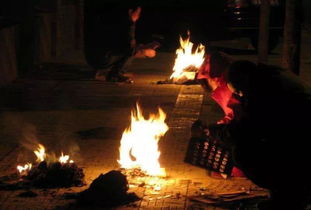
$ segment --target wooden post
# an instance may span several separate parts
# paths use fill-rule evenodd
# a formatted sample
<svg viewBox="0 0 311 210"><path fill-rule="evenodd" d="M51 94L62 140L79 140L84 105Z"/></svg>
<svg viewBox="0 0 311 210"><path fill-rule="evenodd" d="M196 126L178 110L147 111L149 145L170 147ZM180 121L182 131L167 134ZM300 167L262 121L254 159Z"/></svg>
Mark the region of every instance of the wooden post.
<svg viewBox="0 0 311 210"><path fill-rule="evenodd" d="M76 15L75 22L75 48L76 50L80 50L83 49L83 28L84 22L83 24L84 19L83 14L84 8L83 10L84 5L83 0L77 0L75 4Z"/></svg>
<svg viewBox="0 0 311 210"><path fill-rule="evenodd" d="M42 14L40 17L40 34L39 45L40 49L39 58L40 63L50 61L50 60L52 56L52 33L51 29L52 19L52 14L46 13L47 14Z"/></svg>
<svg viewBox="0 0 311 210"><path fill-rule="evenodd" d="M61 51L60 49L61 47L62 42L61 41L61 34L60 26L61 26L60 22L62 21L61 12L61 0L55 0L54 5L55 3L55 11L53 15L53 19L51 25L51 47L52 45L51 53L53 58L55 58L60 55Z"/></svg>
<svg viewBox="0 0 311 210"><path fill-rule="evenodd" d="M299 75L300 71L300 56L301 34L301 0L286 0L286 13L284 29L284 37L283 52L282 63L283 67L289 70L298 75Z"/></svg>
<svg viewBox="0 0 311 210"><path fill-rule="evenodd" d="M16 44L15 36L16 38L16 30L17 30L16 26L12 26L12 27L5 28L0 30L0 86L6 85L8 84L17 78L17 68L16 47L15 42Z"/></svg>
<svg viewBox="0 0 311 210"><path fill-rule="evenodd" d="M266 63L268 62L269 46L269 32L270 12L270 0L261 0L260 13L259 33L258 46L258 62L262 63Z"/></svg>

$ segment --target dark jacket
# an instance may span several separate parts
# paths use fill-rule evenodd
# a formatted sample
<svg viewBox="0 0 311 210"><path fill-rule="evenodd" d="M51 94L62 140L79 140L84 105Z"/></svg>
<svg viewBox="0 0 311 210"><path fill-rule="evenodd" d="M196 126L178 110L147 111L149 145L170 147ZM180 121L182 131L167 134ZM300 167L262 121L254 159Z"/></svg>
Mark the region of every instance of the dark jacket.
<svg viewBox="0 0 311 210"><path fill-rule="evenodd" d="M311 89L302 81L296 76L277 67L259 64L250 77L250 86L248 90L241 99L241 104L243 113L239 114L240 119L234 119L229 125L214 125L210 126L210 134L232 146L233 154L236 162L248 176L260 185L264 187L273 188L278 188L289 185L285 185L283 178L290 176L294 179L295 174L285 172L289 169L293 171L300 171L298 176L299 181L293 184L292 188L302 186L297 183L302 180L306 180L309 175L308 168L311 159L309 155L309 142L311 138L311 127L307 120L311 118Z"/></svg>
<svg viewBox="0 0 311 210"><path fill-rule="evenodd" d="M134 52L134 48L131 44L131 41L135 39L135 24L131 21L128 13L129 9L136 9L138 5L137 1L126 1L122 2L102 0L87 0L85 3L85 20L84 24L85 34L85 55L89 64L96 68L101 68L106 64L105 55L110 54L131 56Z"/></svg>

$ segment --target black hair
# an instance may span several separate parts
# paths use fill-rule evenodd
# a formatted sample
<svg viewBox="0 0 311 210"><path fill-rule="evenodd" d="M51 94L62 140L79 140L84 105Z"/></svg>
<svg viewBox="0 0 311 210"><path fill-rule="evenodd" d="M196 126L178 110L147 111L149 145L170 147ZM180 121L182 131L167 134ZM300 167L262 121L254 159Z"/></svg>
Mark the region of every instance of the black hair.
<svg viewBox="0 0 311 210"><path fill-rule="evenodd" d="M234 88L239 91L244 91L248 88L247 85L248 85L251 74L253 74L257 69L257 65L254 63L250 61L246 60L240 60L232 63L229 68L228 72L226 76L228 83L231 83Z"/></svg>
<svg viewBox="0 0 311 210"><path fill-rule="evenodd" d="M220 77L226 72L230 65L232 61L232 58L231 58L227 55L224 53L215 51L210 53L210 67L211 65L210 72L210 76L211 78Z"/></svg>

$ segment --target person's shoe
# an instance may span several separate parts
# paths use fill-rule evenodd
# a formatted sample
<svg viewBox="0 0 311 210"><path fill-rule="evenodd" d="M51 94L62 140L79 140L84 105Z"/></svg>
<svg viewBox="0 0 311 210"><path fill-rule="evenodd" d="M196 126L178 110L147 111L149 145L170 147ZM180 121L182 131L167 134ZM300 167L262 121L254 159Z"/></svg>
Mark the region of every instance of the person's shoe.
<svg viewBox="0 0 311 210"><path fill-rule="evenodd" d="M95 76L95 80L102 81L106 81L106 77L105 76L101 71L97 71Z"/></svg>
<svg viewBox="0 0 311 210"><path fill-rule="evenodd" d="M113 82L128 83L133 83L133 80L129 77L125 76L121 74L115 75L108 74L106 78L106 81Z"/></svg>

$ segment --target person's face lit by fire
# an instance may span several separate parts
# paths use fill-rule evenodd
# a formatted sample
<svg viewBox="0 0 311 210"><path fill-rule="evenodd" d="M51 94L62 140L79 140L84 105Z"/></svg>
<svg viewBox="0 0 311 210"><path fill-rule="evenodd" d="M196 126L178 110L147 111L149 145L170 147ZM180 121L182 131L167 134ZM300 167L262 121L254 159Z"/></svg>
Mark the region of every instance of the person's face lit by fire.
<svg viewBox="0 0 311 210"><path fill-rule="evenodd" d="M144 51L144 55L149 58L152 58L156 56L156 51L153 49L145 49Z"/></svg>
<svg viewBox="0 0 311 210"><path fill-rule="evenodd" d="M130 19L135 23L140 17L141 11L141 7L137 7L134 11L134 9L129 9L129 11L128 11Z"/></svg>

